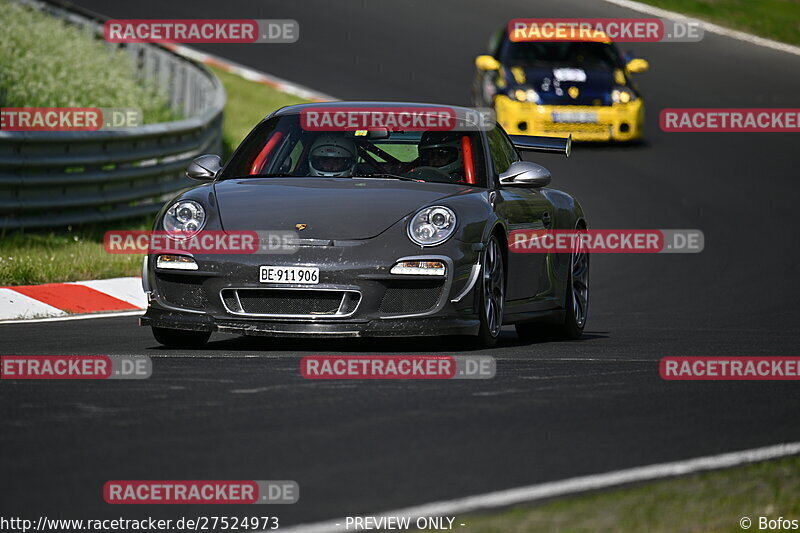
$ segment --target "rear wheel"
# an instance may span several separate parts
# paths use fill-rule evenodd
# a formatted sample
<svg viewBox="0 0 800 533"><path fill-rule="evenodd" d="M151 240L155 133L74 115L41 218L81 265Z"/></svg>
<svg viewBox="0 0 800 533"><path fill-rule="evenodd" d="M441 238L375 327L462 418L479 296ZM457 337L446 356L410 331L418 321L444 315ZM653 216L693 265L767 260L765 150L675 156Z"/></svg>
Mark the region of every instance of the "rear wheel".
<svg viewBox="0 0 800 533"><path fill-rule="evenodd" d="M156 341L165 346L179 348L199 348L205 345L212 332L202 331L181 330L157 327L152 327L152 331Z"/></svg>
<svg viewBox="0 0 800 533"><path fill-rule="evenodd" d="M564 319L560 324L530 323L516 324L516 330L519 338L524 341L530 341L551 339L566 340L575 340L581 337L588 317L589 291L589 255L580 239L577 239L577 245L570 255L569 274L565 297L565 308Z"/></svg>
<svg viewBox="0 0 800 533"><path fill-rule="evenodd" d="M571 255L570 268L570 274L565 301L565 321L553 331L559 338L567 340L575 340L581 337L588 317L589 293L589 255L582 244L578 245Z"/></svg>
<svg viewBox="0 0 800 533"><path fill-rule="evenodd" d="M505 280L503 254L497 237L491 236L483 259L480 289L480 310L479 314L480 320L480 327L478 335L479 342L482 347L492 347L497 343L503 322L505 290Z"/></svg>

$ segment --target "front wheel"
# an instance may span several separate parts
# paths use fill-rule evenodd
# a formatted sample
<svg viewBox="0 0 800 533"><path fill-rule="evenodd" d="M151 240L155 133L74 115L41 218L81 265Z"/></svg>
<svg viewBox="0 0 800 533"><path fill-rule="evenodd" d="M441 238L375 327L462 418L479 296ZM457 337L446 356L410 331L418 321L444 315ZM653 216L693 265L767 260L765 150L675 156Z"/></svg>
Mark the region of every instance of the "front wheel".
<svg viewBox="0 0 800 533"><path fill-rule="evenodd" d="M479 344L483 347L492 347L497 343L503 322L505 290L505 279L503 254L498 239L493 235L489 241L483 259L479 301L480 307L479 313L480 325L478 336Z"/></svg>
<svg viewBox="0 0 800 533"><path fill-rule="evenodd" d="M181 330L157 327L152 327L153 335L157 342L167 347L182 348L200 348L206 344L212 332L202 331Z"/></svg>

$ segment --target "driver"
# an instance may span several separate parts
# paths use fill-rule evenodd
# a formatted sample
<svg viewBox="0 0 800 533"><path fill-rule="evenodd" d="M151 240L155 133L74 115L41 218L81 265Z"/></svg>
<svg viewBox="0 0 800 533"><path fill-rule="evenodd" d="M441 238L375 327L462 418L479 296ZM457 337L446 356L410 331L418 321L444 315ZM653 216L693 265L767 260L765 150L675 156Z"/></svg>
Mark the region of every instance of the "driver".
<svg viewBox="0 0 800 533"><path fill-rule="evenodd" d="M334 177L352 177L356 164L356 146L354 142L341 135L325 133L315 139L309 151L309 172L311 176Z"/></svg>
<svg viewBox="0 0 800 533"><path fill-rule="evenodd" d="M453 132L429 131L424 133L418 146L420 166L434 167L443 172L455 181L463 181L463 161L460 146L460 136Z"/></svg>

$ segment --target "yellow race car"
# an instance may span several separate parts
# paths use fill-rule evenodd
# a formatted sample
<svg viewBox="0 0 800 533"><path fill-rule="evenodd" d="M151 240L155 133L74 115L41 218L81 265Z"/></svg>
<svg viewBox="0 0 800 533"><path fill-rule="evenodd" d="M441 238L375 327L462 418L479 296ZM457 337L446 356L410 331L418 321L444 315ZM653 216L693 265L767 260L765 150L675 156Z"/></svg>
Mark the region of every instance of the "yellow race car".
<svg viewBox="0 0 800 533"><path fill-rule="evenodd" d="M605 34L597 32L589 39L578 41L512 41L505 28L494 35L489 45L489 54L478 56L475 61L477 69L472 88L473 106L495 109L498 121L509 134L521 134L572 137L578 141L634 141L643 137L644 107L642 97L629 75L646 71L650 67L645 59L622 56L617 48Z"/></svg>

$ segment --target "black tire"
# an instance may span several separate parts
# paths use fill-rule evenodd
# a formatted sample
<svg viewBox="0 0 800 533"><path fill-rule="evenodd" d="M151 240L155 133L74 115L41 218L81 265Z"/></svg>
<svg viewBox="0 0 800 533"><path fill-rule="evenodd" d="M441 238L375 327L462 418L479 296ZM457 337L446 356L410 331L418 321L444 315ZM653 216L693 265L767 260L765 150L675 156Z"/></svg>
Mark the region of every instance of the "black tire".
<svg viewBox="0 0 800 533"><path fill-rule="evenodd" d="M575 301L572 295L572 275L570 275L570 284L567 289L566 299L565 314L563 322L551 328L553 337L558 340L577 340L582 336L585 324L585 318L582 325L578 324L577 314L575 308Z"/></svg>
<svg viewBox="0 0 800 533"><path fill-rule="evenodd" d="M577 249L570 254L569 272L565 295L565 308L563 321L559 324L535 323L518 323L515 327L519 339L525 342L533 342L547 340L577 340L582 336L588 315L589 263L589 255L585 250Z"/></svg>
<svg viewBox="0 0 800 533"><path fill-rule="evenodd" d="M501 246L496 236L492 236L487 244L483 259L480 282L478 286L479 296L479 312L480 326L478 334L478 344L483 348L490 348L496 345L502 328L505 292L505 283L504 260Z"/></svg>
<svg viewBox="0 0 800 533"><path fill-rule="evenodd" d="M156 327L152 327L153 335L157 342L167 347L182 348L200 348L204 346L210 337L211 332L172 329Z"/></svg>

